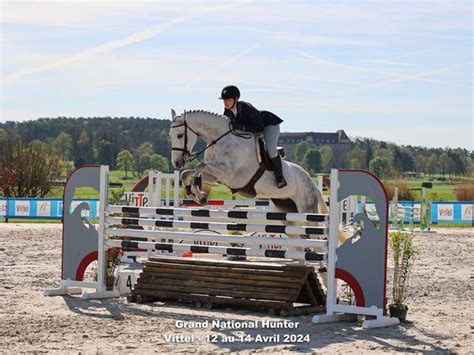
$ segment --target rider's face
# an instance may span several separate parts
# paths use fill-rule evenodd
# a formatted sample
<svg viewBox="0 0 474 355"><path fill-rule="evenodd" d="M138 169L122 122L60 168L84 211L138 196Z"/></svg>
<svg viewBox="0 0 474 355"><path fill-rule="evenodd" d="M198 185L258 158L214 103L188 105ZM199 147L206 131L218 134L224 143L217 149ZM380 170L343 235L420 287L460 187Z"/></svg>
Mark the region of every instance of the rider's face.
<svg viewBox="0 0 474 355"><path fill-rule="evenodd" d="M224 99L223 101L225 109L232 109L234 105L237 101L235 98L231 98L227 99Z"/></svg>

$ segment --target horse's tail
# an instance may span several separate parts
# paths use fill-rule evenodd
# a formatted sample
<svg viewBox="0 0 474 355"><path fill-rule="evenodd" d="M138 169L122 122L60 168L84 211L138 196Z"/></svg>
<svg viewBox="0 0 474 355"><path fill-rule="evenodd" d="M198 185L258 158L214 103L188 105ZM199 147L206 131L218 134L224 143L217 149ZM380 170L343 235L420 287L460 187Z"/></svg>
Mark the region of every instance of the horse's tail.
<svg viewBox="0 0 474 355"><path fill-rule="evenodd" d="M315 187L315 192L317 208L318 213L324 214L328 214L329 212L325 201L322 193L316 185Z"/></svg>
<svg viewBox="0 0 474 355"><path fill-rule="evenodd" d="M311 189L310 193L312 194L309 196L314 196L314 202L313 213L328 214L329 212L323 196L322 191L320 191L316 184L311 177L307 172L303 170L304 172L304 176L307 181L306 183L308 187L309 185Z"/></svg>

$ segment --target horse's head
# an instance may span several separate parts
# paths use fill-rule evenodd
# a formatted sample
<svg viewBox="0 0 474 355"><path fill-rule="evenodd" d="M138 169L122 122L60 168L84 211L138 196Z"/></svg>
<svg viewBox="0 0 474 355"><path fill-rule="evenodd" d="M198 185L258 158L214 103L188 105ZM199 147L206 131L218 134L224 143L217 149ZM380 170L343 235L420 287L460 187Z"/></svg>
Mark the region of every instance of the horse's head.
<svg viewBox="0 0 474 355"><path fill-rule="evenodd" d="M176 114L174 110L171 110L172 118L172 122L169 134L170 134L172 151L171 158L173 166L177 169L183 168L187 162L187 159L191 153L194 146L197 142L198 136L194 129L191 128L186 120L187 116L186 112L178 116Z"/></svg>

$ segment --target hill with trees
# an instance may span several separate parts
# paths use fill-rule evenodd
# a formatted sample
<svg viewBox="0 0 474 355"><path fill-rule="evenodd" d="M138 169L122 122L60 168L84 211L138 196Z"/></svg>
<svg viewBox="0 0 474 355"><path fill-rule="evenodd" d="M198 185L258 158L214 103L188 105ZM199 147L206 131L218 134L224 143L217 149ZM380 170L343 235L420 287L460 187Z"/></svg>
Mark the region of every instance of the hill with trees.
<svg viewBox="0 0 474 355"><path fill-rule="evenodd" d="M39 166L38 159L43 159L43 165L63 176L74 167L85 164L107 164L113 169L123 170L125 175L142 176L147 169L170 170L170 162L171 146L169 136L170 120L132 117L107 117L77 118L59 117L57 118L43 118L32 121L0 123L0 146L2 153L0 157L0 168L3 172L2 177L12 179L11 173L20 165L29 166ZM440 180L466 178L474 175L474 152L463 149L433 148L414 146L401 146L393 143L364 138L353 138L351 145L343 150L338 150L329 146L313 147L307 142L300 142L295 149L295 162L301 164L312 174L329 172L331 168L368 169L384 179L392 179L402 177L435 177Z"/></svg>

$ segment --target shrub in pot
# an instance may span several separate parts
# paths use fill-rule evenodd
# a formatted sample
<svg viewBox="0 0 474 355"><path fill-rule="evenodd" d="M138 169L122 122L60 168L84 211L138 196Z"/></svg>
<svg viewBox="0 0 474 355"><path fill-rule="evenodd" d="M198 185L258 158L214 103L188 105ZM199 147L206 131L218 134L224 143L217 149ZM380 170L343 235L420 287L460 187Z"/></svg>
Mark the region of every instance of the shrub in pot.
<svg viewBox="0 0 474 355"><path fill-rule="evenodd" d="M401 322L405 322L408 309L408 306L405 304L407 292L409 284L409 278L417 252L413 245L414 234L405 232L399 231L390 234L390 246L393 253L394 270L393 271L393 285L392 296L393 302L389 306L390 316L399 318Z"/></svg>

